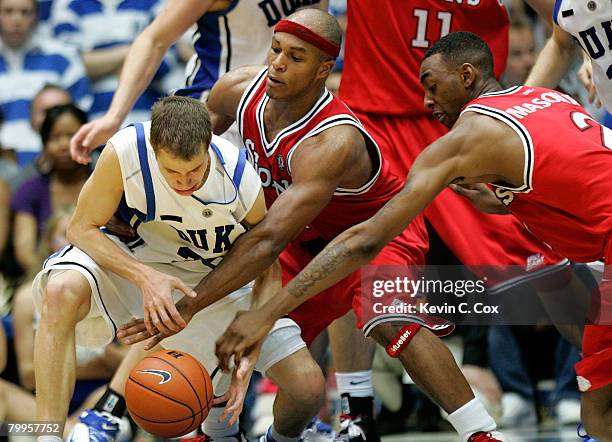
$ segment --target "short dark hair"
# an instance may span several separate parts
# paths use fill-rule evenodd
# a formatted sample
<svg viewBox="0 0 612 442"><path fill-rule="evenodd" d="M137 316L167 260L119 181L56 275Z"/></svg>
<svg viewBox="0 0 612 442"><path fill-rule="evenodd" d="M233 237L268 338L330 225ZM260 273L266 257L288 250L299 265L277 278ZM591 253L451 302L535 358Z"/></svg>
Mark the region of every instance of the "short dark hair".
<svg viewBox="0 0 612 442"><path fill-rule="evenodd" d="M49 108L46 112L45 118L43 122L40 130L43 146L48 142L51 133L58 119L64 114L68 113L75 117L82 125L87 123L87 116L85 112L73 104L63 104L65 105L60 105Z"/></svg>
<svg viewBox="0 0 612 442"><path fill-rule="evenodd" d="M471 64L477 68L485 77L494 76L494 64L492 52L486 43L479 37L475 34L461 31L451 33L437 41L428 49L423 58L424 60L436 54L441 54L445 62L452 64L455 68L466 62Z"/></svg>
<svg viewBox="0 0 612 442"><path fill-rule="evenodd" d="M207 150L212 137L212 126L209 114L204 103L189 97L175 96L169 96L158 100L152 108L152 119L150 135L151 144L155 152L162 149L172 156L186 160L190 160L201 152L203 146Z"/></svg>
<svg viewBox="0 0 612 442"><path fill-rule="evenodd" d="M45 83L41 89L35 94L31 101L32 102L33 102L46 92L50 90L53 90L64 93L69 97L72 99L72 97L69 91L65 88L64 87L57 84L51 83Z"/></svg>

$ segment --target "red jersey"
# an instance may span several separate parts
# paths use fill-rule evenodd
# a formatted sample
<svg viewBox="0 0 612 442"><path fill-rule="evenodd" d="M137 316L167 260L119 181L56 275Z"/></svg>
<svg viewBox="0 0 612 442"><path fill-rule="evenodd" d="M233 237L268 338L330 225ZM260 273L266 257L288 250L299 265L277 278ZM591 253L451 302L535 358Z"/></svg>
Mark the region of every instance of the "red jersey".
<svg viewBox="0 0 612 442"><path fill-rule="evenodd" d="M436 41L451 32L460 31L470 31L480 36L489 46L493 52L495 73L498 78L505 69L508 52L509 21L506 9L499 0L465 0L461 2L446 0L361 0L348 2L345 55L342 80L340 88L340 97L353 109L361 112L394 115L406 115L431 114L423 106L424 93L419 80L420 64L427 49Z"/></svg>
<svg viewBox="0 0 612 442"><path fill-rule="evenodd" d="M348 107L338 98L326 90L304 117L279 132L273 140L266 140L263 114L269 99L266 92L267 68L258 75L245 92L238 107L237 116L238 128L249 152L249 158L260 175L263 185L267 207L271 206L278 196L292 184L291 169L292 155L303 141L318 134L327 129L340 125L350 125L359 129L365 139L375 163L374 173L370 180L358 189L337 188L330 202L310 225L319 237L329 241L348 228L371 217L394 195L403 187L402 180L390 172L387 164L383 160L377 145Z"/></svg>
<svg viewBox="0 0 612 442"><path fill-rule="evenodd" d="M468 103L463 112L476 112L498 119L511 127L521 139L525 150L524 181L518 188L496 183L495 192L502 203L538 237L564 256L576 261L587 262L603 258L606 242L612 229L612 130L598 124L577 102L567 95L549 89L517 86L504 91L486 94Z"/></svg>

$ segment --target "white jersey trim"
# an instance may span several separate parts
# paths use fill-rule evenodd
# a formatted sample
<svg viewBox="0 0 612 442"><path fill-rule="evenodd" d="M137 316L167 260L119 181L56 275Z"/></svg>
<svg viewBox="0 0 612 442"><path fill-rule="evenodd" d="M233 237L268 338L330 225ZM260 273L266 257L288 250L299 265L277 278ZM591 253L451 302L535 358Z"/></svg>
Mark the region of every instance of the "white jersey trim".
<svg viewBox="0 0 612 442"><path fill-rule="evenodd" d="M280 143L284 138L302 129L312 118L329 104L333 101L333 96L326 88L321 96L303 117L280 131L270 143L266 138L265 131L264 114L266 106L270 98L266 95L257 106L256 113L256 118L260 136L261 142L267 157L272 156Z"/></svg>
<svg viewBox="0 0 612 442"><path fill-rule="evenodd" d="M251 100L260 83L262 78L267 71L267 67L261 70L254 78L245 90L239 102L236 112L236 120L239 133L243 139L244 117L244 113L246 108L248 104Z"/></svg>
<svg viewBox="0 0 612 442"><path fill-rule="evenodd" d="M336 126L345 125L351 125L359 129L362 134L366 135L375 148L378 159L378 167L372 178L359 188L351 189L338 187L334 193L335 196L359 195L365 193L370 190L377 180L380 175L382 168L382 155L376 142L355 117L348 114L338 114L327 118L321 122L297 142L293 146L289 151L287 155L288 170L290 175L292 171L291 163L293 154L303 141L317 135L325 130Z"/></svg>
<svg viewBox="0 0 612 442"><path fill-rule="evenodd" d="M515 86L499 91L497 91L483 94L478 97L478 98L487 97L499 96L508 95L514 94L522 89L522 86Z"/></svg>
<svg viewBox="0 0 612 442"><path fill-rule="evenodd" d="M510 191L520 193L529 193L532 189L532 183L534 159L534 152L533 143L529 131L517 120L505 112L499 109L479 104L474 104L466 107L461 113L461 115L467 112L474 112L489 116L503 122L515 131L521 140L524 150L524 160L523 183L521 186L515 188L491 183L495 186L510 190Z"/></svg>

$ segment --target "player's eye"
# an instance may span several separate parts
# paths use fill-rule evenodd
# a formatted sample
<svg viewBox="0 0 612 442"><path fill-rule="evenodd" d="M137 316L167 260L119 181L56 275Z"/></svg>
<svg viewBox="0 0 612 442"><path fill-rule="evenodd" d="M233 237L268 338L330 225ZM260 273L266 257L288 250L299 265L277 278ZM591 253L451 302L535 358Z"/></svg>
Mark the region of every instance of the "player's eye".
<svg viewBox="0 0 612 442"><path fill-rule="evenodd" d="M301 58L294 56L292 56L293 61L297 62L301 62L302 60Z"/></svg>
<svg viewBox="0 0 612 442"><path fill-rule="evenodd" d="M276 54L280 53L281 52L280 48L272 47L271 48L272 52Z"/></svg>

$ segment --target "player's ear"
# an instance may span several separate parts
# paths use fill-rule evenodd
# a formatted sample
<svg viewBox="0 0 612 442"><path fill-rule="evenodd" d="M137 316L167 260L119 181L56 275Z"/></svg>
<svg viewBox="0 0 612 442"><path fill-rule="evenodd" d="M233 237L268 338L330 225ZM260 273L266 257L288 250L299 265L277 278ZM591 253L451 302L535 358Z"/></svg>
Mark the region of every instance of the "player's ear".
<svg viewBox="0 0 612 442"><path fill-rule="evenodd" d="M319 69L318 75L320 78L324 78L328 77L332 70L335 64L335 59L328 59L321 63L321 65Z"/></svg>
<svg viewBox="0 0 612 442"><path fill-rule="evenodd" d="M468 63L464 63L459 69L460 77L462 82L466 88L472 86L476 79L477 74L476 69L472 64Z"/></svg>

